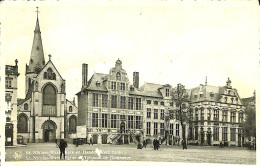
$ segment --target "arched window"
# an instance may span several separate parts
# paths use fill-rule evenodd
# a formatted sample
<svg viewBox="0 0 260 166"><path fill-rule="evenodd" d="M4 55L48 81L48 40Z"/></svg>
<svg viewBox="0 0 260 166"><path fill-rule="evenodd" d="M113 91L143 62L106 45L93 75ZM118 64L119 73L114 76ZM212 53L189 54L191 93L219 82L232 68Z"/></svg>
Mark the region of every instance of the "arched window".
<svg viewBox="0 0 260 166"><path fill-rule="evenodd" d="M69 106L69 112L72 112L72 106Z"/></svg>
<svg viewBox="0 0 260 166"><path fill-rule="evenodd" d="M117 80L121 80L121 74L118 72L116 75Z"/></svg>
<svg viewBox="0 0 260 166"><path fill-rule="evenodd" d="M27 119L26 115L23 114L19 116L18 121L18 133L27 133L28 131L28 117Z"/></svg>
<svg viewBox="0 0 260 166"><path fill-rule="evenodd" d="M28 104L26 102L24 105L24 110L28 110Z"/></svg>
<svg viewBox="0 0 260 166"><path fill-rule="evenodd" d="M6 117L6 122L10 122L11 121L10 117Z"/></svg>
<svg viewBox="0 0 260 166"><path fill-rule="evenodd" d="M76 133L77 121L77 120L75 116L71 116L69 120L69 133Z"/></svg>
<svg viewBox="0 0 260 166"><path fill-rule="evenodd" d="M49 68L47 70L48 75L48 79L52 79L52 70L53 69Z"/></svg>
<svg viewBox="0 0 260 166"><path fill-rule="evenodd" d="M53 80L56 80L56 75L57 74L53 73Z"/></svg>
<svg viewBox="0 0 260 166"><path fill-rule="evenodd" d="M44 79L47 79L47 72L44 72Z"/></svg>
<svg viewBox="0 0 260 166"><path fill-rule="evenodd" d="M56 116L57 112L56 114L56 97L57 99L56 94L57 96L56 91L53 85L49 84L45 86L43 90L43 110L42 115L45 116Z"/></svg>

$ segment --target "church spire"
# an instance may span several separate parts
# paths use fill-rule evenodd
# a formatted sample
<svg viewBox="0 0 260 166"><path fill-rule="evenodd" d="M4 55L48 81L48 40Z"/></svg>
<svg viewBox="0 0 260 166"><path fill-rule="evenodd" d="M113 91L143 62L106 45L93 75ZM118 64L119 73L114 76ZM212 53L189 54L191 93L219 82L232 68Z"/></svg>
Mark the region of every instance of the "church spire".
<svg viewBox="0 0 260 166"><path fill-rule="evenodd" d="M44 54L43 49L42 43L41 34L39 23L38 15L39 11L37 6L37 15L36 26L35 26L33 42L31 53L29 64L29 65L26 72L29 73L38 73L42 69L45 64Z"/></svg>

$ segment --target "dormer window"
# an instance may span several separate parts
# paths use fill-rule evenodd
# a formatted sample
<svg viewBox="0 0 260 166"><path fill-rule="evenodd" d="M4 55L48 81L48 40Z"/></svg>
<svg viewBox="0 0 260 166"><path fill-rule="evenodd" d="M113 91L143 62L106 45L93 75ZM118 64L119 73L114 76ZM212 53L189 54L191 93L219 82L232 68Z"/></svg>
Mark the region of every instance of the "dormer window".
<svg viewBox="0 0 260 166"><path fill-rule="evenodd" d="M200 98L203 97L203 94L200 94Z"/></svg>
<svg viewBox="0 0 260 166"><path fill-rule="evenodd" d="M194 96L194 99L197 99L198 95L196 93Z"/></svg>
<svg viewBox="0 0 260 166"><path fill-rule="evenodd" d="M233 104L234 99L232 96L231 101Z"/></svg>
<svg viewBox="0 0 260 166"><path fill-rule="evenodd" d="M116 79L119 80L121 80L121 74L118 72L116 75Z"/></svg>
<svg viewBox="0 0 260 166"><path fill-rule="evenodd" d="M158 101L154 101L154 105L158 105Z"/></svg>
<svg viewBox="0 0 260 166"><path fill-rule="evenodd" d="M214 93L212 92L210 92L210 97L214 97Z"/></svg>
<svg viewBox="0 0 260 166"><path fill-rule="evenodd" d="M169 90L170 89L166 88L166 97L169 97Z"/></svg>
<svg viewBox="0 0 260 166"><path fill-rule="evenodd" d="M164 103L163 101L160 103L163 107L164 105Z"/></svg>
<svg viewBox="0 0 260 166"><path fill-rule="evenodd" d="M228 90L228 94L230 95L231 94L231 90Z"/></svg>
<svg viewBox="0 0 260 166"><path fill-rule="evenodd" d="M151 100L147 100L147 104L151 104Z"/></svg>
<svg viewBox="0 0 260 166"><path fill-rule="evenodd" d="M223 98L225 99L225 103L227 103L227 97Z"/></svg>
<svg viewBox="0 0 260 166"><path fill-rule="evenodd" d="M98 80L96 83L97 88L98 86L99 88L101 84Z"/></svg>
<svg viewBox="0 0 260 166"><path fill-rule="evenodd" d="M132 91L134 91L134 86L132 84L130 87L131 92Z"/></svg>

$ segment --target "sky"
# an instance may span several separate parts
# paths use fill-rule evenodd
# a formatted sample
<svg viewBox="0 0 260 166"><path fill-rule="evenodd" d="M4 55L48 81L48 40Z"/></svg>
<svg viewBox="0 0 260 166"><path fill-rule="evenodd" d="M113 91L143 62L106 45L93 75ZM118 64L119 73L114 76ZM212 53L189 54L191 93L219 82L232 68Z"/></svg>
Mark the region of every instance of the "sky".
<svg viewBox="0 0 260 166"><path fill-rule="evenodd" d="M25 98L25 65L29 63L36 19L36 7L39 6L39 20L46 63L48 61L48 54L52 54L52 61L66 82L67 99L72 100L76 93L80 91L82 86L81 69L82 63L87 63L89 67L88 78L95 72L108 74L118 58L122 61L123 67L128 74L128 79L132 82L133 72L138 71L140 75L140 86L145 82L164 84L175 86L179 83L184 84L187 89L196 87L205 83L206 75L208 85L219 86L225 86L228 76L232 82L232 86L238 90L240 97L250 97L256 88L259 68L259 57L258 12L257 1L235 1L235 4L228 0L224 2L214 1L181 2L165 1L145 1L148 3L133 3L114 1L101 1L97 3L90 1L83 3L64 3L59 2L51 3L41 3L37 2L31 3L3 3L1 11L2 54L5 59L5 64L14 65L17 58L20 75L18 79L18 98Z"/></svg>

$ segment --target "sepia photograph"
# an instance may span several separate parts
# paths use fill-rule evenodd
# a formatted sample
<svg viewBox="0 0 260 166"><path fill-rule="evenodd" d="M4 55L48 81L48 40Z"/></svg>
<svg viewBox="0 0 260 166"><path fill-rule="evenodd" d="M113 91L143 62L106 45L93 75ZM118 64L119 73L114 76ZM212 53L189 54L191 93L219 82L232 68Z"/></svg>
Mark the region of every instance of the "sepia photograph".
<svg viewBox="0 0 260 166"><path fill-rule="evenodd" d="M3 165L29 165L64 164L115 164L135 165L152 164L195 165L202 164L257 165L257 124L256 101L259 83L259 1L229 0L168 1L164 0L138 1L120 1L104 0L97 2L91 1L36 1L0 2L1 60L1 126L1 161Z"/></svg>

